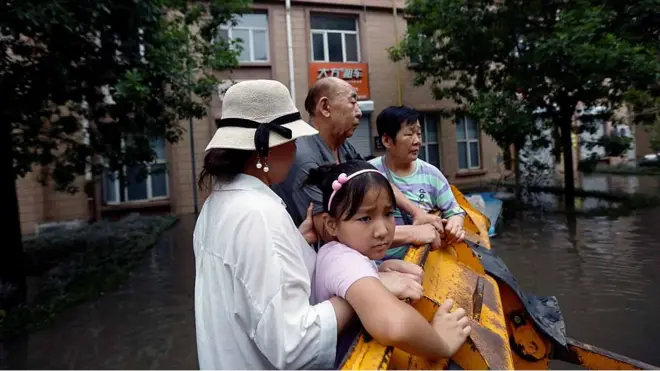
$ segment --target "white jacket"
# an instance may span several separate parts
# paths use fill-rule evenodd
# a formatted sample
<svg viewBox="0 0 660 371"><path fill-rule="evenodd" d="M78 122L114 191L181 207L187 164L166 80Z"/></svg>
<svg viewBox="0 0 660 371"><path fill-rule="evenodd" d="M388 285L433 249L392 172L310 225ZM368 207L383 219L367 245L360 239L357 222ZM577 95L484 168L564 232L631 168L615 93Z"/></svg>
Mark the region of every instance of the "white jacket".
<svg viewBox="0 0 660 371"><path fill-rule="evenodd" d="M273 369L332 368L336 354L337 326L335 311L329 301L313 305L311 278L314 274L316 255L299 232L286 210L283 201L269 188L255 177L241 174L228 184L217 185L205 203L198 218L193 237L196 269L195 292L195 314L199 365L201 369Z"/></svg>

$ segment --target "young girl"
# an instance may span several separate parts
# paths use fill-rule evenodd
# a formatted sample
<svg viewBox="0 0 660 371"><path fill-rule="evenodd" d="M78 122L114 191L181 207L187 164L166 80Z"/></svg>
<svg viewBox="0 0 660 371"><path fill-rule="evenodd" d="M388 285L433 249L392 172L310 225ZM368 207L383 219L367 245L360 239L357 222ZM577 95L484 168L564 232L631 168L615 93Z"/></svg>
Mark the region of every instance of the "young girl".
<svg viewBox="0 0 660 371"><path fill-rule="evenodd" d="M460 308L450 313L453 303L447 299L438 310L431 325L410 305L398 299L384 287L378 277L378 271L374 260L382 259L391 244L394 235L395 223L393 212L395 197L389 181L368 162L360 161L351 161L336 165L325 165L310 171L307 183L319 187L323 194L324 211L328 213L324 222L327 234L335 240L320 247L317 258L314 285L315 300L321 301L337 296L346 299L356 312L367 332L380 343L397 347L409 353L426 357L430 359L446 358L452 356L464 342L471 330L465 310ZM336 367L341 360L355 334L343 332L338 342Z"/></svg>

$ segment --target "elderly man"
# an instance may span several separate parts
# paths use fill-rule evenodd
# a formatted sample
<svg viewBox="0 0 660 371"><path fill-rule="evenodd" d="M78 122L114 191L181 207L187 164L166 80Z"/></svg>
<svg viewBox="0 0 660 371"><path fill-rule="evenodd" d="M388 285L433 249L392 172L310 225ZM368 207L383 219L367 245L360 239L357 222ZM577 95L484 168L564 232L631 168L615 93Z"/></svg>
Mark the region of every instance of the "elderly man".
<svg viewBox="0 0 660 371"><path fill-rule="evenodd" d="M353 87L343 79L328 77L317 81L310 90L305 101L305 108L309 114L312 125L319 131L318 135L298 138L296 158L285 181L278 185L273 186L273 190L285 201L288 210L296 225L300 225L304 219L310 202L314 202L313 221L320 238L324 240L322 194L318 188L307 185L303 185L311 169L327 163L339 163L352 160L364 160L347 139L352 136L359 124L361 112L357 102L357 95ZM440 247L440 235L443 231L442 218L427 213L403 195L397 187L393 186L398 207L413 217L414 225L404 226L397 226L394 239L393 246L408 244L424 244L431 243L434 248Z"/></svg>

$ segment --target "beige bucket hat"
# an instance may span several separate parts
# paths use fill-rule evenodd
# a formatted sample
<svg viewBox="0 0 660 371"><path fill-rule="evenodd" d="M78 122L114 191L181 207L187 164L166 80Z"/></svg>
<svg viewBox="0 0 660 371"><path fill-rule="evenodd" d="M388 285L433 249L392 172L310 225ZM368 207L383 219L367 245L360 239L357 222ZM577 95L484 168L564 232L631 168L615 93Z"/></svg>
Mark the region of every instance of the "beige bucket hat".
<svg viewBox="0 0 660 371"><path fill-rule="evenodd" d="M217 130L206 148L207 151L214 148L249 150L255 150L262 156L266 156L269 148L286 143L300 137L318 134L317 130L304 121L290 96L288 88L277 80L248 80L232 85L225 93L222 104L222 119L216 120Z"/></svg>

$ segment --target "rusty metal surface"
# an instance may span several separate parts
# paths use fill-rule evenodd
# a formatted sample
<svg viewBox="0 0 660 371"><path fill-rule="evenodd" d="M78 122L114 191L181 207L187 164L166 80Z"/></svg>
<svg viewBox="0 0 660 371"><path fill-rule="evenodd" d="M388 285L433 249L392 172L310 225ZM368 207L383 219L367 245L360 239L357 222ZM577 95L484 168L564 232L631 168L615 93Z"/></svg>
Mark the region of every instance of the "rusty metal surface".
<svg viewBox="0 0 660 371"><path fill-rule="evenodd" d="M473 312L472 316L474 320L478 322L481 316L481 310L483 303L484 286L484 282L483 277L478 277L477 281L473 295Z"/></svg>
<svg viewBox="0 0 660 371"><path fill-rule="evenodd" d="M480 279L483 283L482 302L478 326L493 337L481 332L472 340L479 344L478 350L483 352L482 355L487 364L492 364L504 369L513 369L513 364L502 306L496 281L490 277L481 275L471 270L446 251L432 251L428 256L424 269L424 283L425 295L437 304L448 298L454 299L454 309L461 307L465 309L472 321L477 324L472 314L475 312L473 295ZM472 368L466 365L473 361L464 357L476 357L479 352L471 351L459 352L453 359L461 366L467 369ZM432 314L423 313L428 320ZM496 337L501 341L492 341ZM499 357L493 353L500 353Z"/></svg>
<svg viewBox="0 0 660 371"><path fill-rule="evenodd" d="M470 337L479 354L485 359L489 369L496 370L500 370L513 369L513 364L510 352L505 352L504 350L508 349L508 338L505 339L475 321L471 321L472 333L471 331Z"/></svg>
<svg viewBox="0 0 660 371"><path fill-rule="evenodd" d="M568 349L558 348L553 355L553 358L574 364L582 366L588 369L606 370L656 370L660 369L659 367L648 364L587 344L568 338Z"/></svg>
<svg viewBox="0 0 660 371"><path fill-rule="evenodd" d="M562 346L566 346L566 339L565 324L563 318L557 299L553 296L537 296L525 293L522 289L506 266L506 264L489 249L484 248L468 242L476 253L481 257L481 261L488 274L498 279L499 281L504 283L514 291L533 320L537 328L558 344Z"/></svg>
<svg viewBox="0 0 660 371"><path fill-rule="evenodd" d="M505 351L507 347L507 339L499 336L494 332L480 324L478 320L471 318L470 323L472 331L467 342L459 350L452 359L456 364L464 369L491 369L500 370L513 368ZM429 321L432 319L440 304L436 301L426 296L412 306ZM436 369L438 363L424 360L419 357L409 355L409 360L407 369L419 369L420 365L424 369Z"/></svg>

